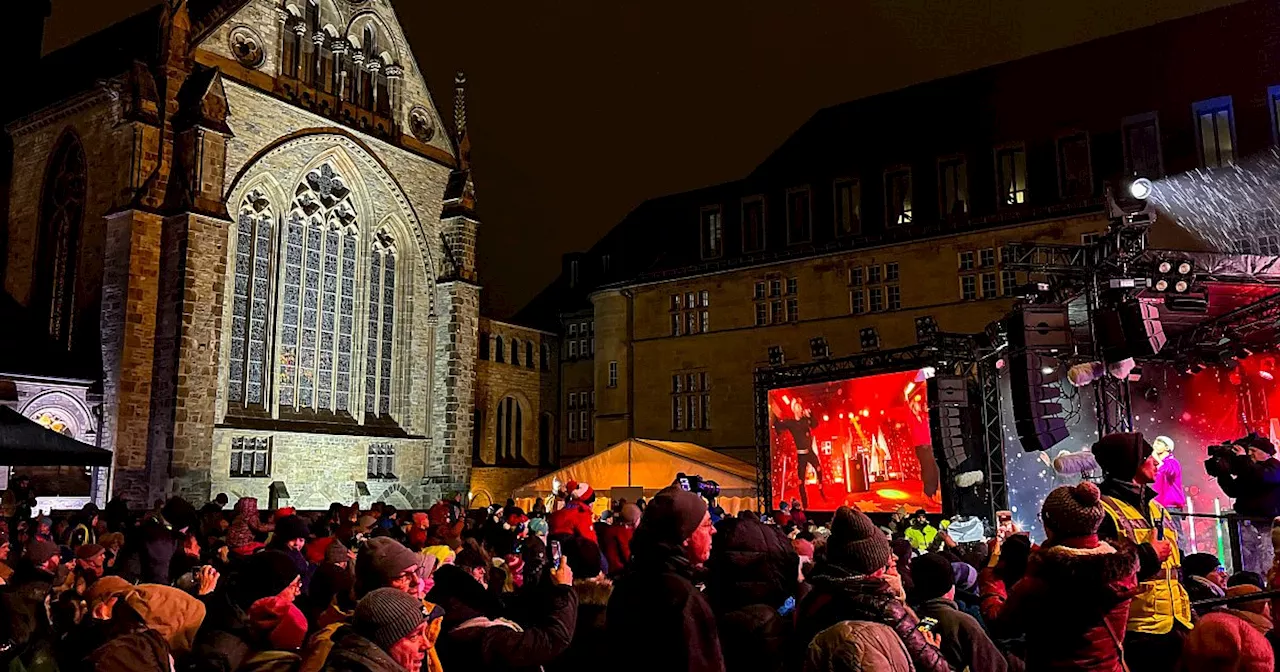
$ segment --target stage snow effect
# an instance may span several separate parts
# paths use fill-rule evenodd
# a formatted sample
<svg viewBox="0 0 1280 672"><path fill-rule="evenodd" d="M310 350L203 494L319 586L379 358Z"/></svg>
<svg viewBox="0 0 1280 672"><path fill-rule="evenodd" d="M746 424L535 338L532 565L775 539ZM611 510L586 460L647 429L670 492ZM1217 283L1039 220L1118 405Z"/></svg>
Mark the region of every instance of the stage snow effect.
<svg viewBox="0 0 1280 672"><path fill-rule="evenodd" d="M1196 169L1155 182L1151 201L1155 203L1162 216L1169 218L1219 251L1253 254L1276 254L1276 250L1255 249L1253 242L1264 236L1280 236L1280 220L1276 215L1280 208L1280 149L1272 148L1264 152L1224 167L1211 169Z"/></svg>
<svg viewBox="0 0 1280 672"><path fill-rule="evenodd" d="M1132 384L1132 407L1135 430L1143 433L1148 442L1165 435L1174 441L1174 457L1180 461L1189 512L1212 513L1231 509L1231 501L1204 471L1207 446L1257 431L1276 440L1280 430L1280 403L1276 380L1276 353L1252 355L1231 368L1214 367L1192 374L1165 363L1144 363L1142 380ZM1053 488L1078 482L1079 475L1066 476L1056 473L1051 463L1062 451L1075 452L1087 449L1097 438L1092 386L1067 391L1078 404L1068 423L1072 436L1047 452L1024 452L1013 429L1007 374L1001 378L1009 502L1016 521L1038 541L1044 540L1038 514L1043 500ZM1226 529L1210 520L1200 519L1186 538L1197 550L1214 553L1225 559Z"/></svg>

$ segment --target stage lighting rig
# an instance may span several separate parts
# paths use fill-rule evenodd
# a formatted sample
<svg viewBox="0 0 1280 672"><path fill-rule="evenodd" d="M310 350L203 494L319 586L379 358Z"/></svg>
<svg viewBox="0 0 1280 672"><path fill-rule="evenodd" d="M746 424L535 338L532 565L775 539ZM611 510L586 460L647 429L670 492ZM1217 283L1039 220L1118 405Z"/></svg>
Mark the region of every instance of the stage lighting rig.
<svg viewBox="0 0 1280 672"><path fill-rule="evenodd" d="M768 357L769 365L773 367L783 366L785 363L785 354L781 346L769 346L768 351Z"/></svg>
<svg viewBox="0 0 1280 672"><path fill-rule="evenodd" d="M1128 186L1128 193L1134 199L1140 201L1145 201L1150 197L1153 187L1151 181L1146 178L1139 178L1130 182Z"/></svg>
<svg viewBox="0 0 1280 672"><path fill-rule="evenodd" d="M1164 293L1187 294L1193 287L1196 281L1194 264L1190 259L1166 258L1160 258L1155 263L1151 286L1155 291Z"/></svg>
<svg viewBox="0 0 1280 672"><path fill-rule="evenodd" d="M1114 187L1108 185L1106 192L1108 215L1117 225L1149 225L1155 218L1154 209L1149 200L1154 191L1154 185L1148 178L1136 177Z"/></svg>
<svg viewBox="0 0 1280 672"><path fill-rule="evenodd" d="M860 330L860 343L863 351L872 351L879 350L880 346L880 341L876 327L865 327Z"/></svg>
<svg viewBox="0 0 1280 672"><path fill-rule="evenodd" d="M916 338L918 343L923 343L932 339L939 331L937 323L934 317L930 315L916 317L915 323L916 327Z"/></svg>
<svg viewBox="0 0 1280 672"><path fill-rule="evenodd" d="M812 360L824 360L829 358L830 354L830 349L825 337L819 336L810 339L811 354Z"/></svg>

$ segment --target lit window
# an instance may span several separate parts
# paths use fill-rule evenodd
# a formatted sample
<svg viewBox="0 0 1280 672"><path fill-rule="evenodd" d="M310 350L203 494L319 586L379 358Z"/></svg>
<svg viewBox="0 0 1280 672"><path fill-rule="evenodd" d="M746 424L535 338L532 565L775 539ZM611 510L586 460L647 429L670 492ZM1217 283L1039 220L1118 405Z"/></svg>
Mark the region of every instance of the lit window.
<svg viewBox="0 0 1280 672"><path fill-rule="evenodd" d="M963 271L973 270L975 267L975 256L973 251L965 251L958 254L958 265L960 270Z"/></svg>
<svg viewBox="0 0 1280 672"><path fill-rule="evenodd" d="M859 315L865 313L865 292L861 289L850 290L850 312L854 315Z"/></svg>
<svg viewBox="0 0 1280 672"><path fill-rule="evenodd" d="M884 303L883 288L879 287L873 287L869 290L870 304L870 312L880 312L884 310Z"/></svg>
<svg viewBox="0 0 1280 672"><path fill-rule="evenodd" d="M709 307L709 290L702 290L699 295L700 301L700 306L704 308Z"/></svg>
<svg viewBox="0 0 1280 672"><path fill-rule="evenodd" d="M967 174L966 163L963 158L950 158L939 161L939 188L941 215L945 217L952 217L962 215L967 212L968 199L967 194Z"/></svg>
<svg viewBox="0 0 1280 672"><path fill-rule="evenodd" d="M1077 198L1092 195L1094 190L1093 186L1089 140L1088 134L1081 132L1057 138L1057 158L1060 194L1063 199Z"/></svg>
<svg viewBox="0 0 1280 672"><path fill-rule="evenodd" d="M672 397L672 408L671 429L678 431L684 429L683 400L680 396Z"/></svg>
<svg viewBox="0 0 1280 672"><path fill-rule="evenodd" d="M889 226L910 224L913 220L912 193L912 184L910 170L905 168L887 172L885 177L886 209L886 221Z"/></svg>
<svg viewBox="0 0 1280 672"><path fill-rule="evenodd" d="M762 196L749 199L745 199L742 203L742 217L743 253L761 252L765 247L765 204Z"/></svg>
<svg viewBox="0 0 1280 672"><path fill-rule="evenodd" d="M1126 176L1134 176L1152 178L1163 177L1162 148L1157 114L1155 112L1125 118L1122 122L1122 138Z"/></svg>
<svg viewBox="0 0 1280 672"><path fill-rule="evenodd" d="M996 165L998 174L999 204L1003 206L1020 205L1026 203L1027 193L1027 170L1025 149L1021 146L1000 149L996 150Z"/></svg>
<svg viewBox="0 0 1280 672"><path fill-rule="evenodd" d="M900 287L897 285L891 285L886 288L887 294L888 310L897 310L901 308L901 296Z"/></svg>
<svg viewBox="0 0 1280 672"><path fill-rule="evenodd" d="M973 300L977 298L977 286L976 277L972 275L961 276L961 298L964 300Z"/></svg>
<svg viewBox="0 0 1280 672"><path fill-rule="evenodd" d="M701 332L705 333L709 331L709 311L703 310L700 315L700 324Z"/></svg>
<svg viewBox="0 0 1280 672"><path fill-rule="evenodd" d="M860 182L855 179L844 179L834 182L835 216L835 230L837 236L858 235L861 231L861 223Z"/></svg>
<svg viewBox="0 0 1280 672"><path fill-rule="evenodd" d="M1196 118L1196 130L1199 146L1202 166L1206 168L1216 168L1228 165L1234 162L1234 130L1232 100L1230 96L1225 96L1195 103L1192 108Z"/></svg>
<svg viewBox="0 0 1280 672"><path fill-rule="evenodd" d="M698 332L697 318L697 314L693 312L689 312L685 314L686 320L686 328L685 333L690 335Z"/></svg>
<svg viewBox="0 0 1280 672"><path fill-rule="evenodd" d="M702 251L703 258L714 258L722 255L723 235L722 216L720 207L702 209L700 216L700 228Z"/></svg>
<svg viewBox="0 0 1280 672"><path fill-rule="evenodd" d="M673 294L671 297L671 303L670 310L679 310L682 306L682 294ZM576 324L571 326L572 331L570 335L576 335Z"/></svg>
<svg viewBox="0 0 1280 672"><path fill-rule="evenodd" d="M790 191L786 195L788 244L807 242L811 239L811 216L810 193L807 187Z"/></svg>

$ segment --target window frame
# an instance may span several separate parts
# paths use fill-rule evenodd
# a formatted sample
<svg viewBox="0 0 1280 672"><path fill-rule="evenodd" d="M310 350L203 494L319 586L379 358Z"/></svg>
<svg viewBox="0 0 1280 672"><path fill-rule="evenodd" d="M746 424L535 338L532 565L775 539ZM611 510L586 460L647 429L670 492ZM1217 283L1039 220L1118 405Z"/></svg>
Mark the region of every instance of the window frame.
<svg viewBox="0 0 1280 672"><path fill-rule="evenodd" d="M885 226L889 228L904 226L909 226L915 223L914 216L914 185L912 166L904 164L886 169L883 174L884 218ZM906 214L906 221L892 221L890 205L892 202L890 189L892 178L900 174L906 175L906 202L908 206L901 211L896 219L901 219L903 214Z"/></svg>
<svg viewBox="0 0 1280 672"><path fill-rule="evenodd" d="M618 381L618 360L611 360L608 362L607 373L607 388L616 388Z"/></svg>
<svg viewBox="0 0 1280 672"><path fill-rule="evenodd" d="M849 291L850 297L850 315L861 315L866 314L866 301L865 290L861 287L851 287Z"/></svg>
<svg viewBox="0 0 1280 672"><path fill-rule="evenodd" d="M699 241L701 258L705 260L721 258L724 254L724 228L723 207L718 204L700 207L698 219ZM708 244L709 240L708 235L706 218L711 213L715 218L716 239L714 249L708 250Z"/></svg>
<svg viewBox="0 0 1280 672"><path fill-rule="evenodd" d="M762 252L767 249L767 202L763 194L758 194L742 198L740 202L740 220L742 252L748 254ZM748 248L748 237L746 228L747 220L747 205L756 203L760 205L759 239L759 247Z"/></svg>
<svg viewBox="0 0 1280 672"><path fill-rule="evenodd" d="M1096 191L1092 161L1092 142L1091 135L1088 131L1080 130L1074 130L1058 134L1055 138L1055 160L1058 178L1059 197L1064 200L1072 198L1085 198L1092 197ZM1079 137L1083 137L1085 146L1085 156L1087 172L1087 189L1084 194L1072 195L1067 193L1065 157L1062 149L1064 142Z"/></svg>
<svg viewBox="0 0 1280 672"><path fill-rule="evenodd" d="M1128 130L1133 127L1145 125L1149 123L1154 127L1156 140L1156 156L1157 164L1156 175L1137 175L1139 177L1146 177L1150 179L1156 179L1164 177L1165 171L1162 136L1158 112L1152 111L1144 113L1123 117L1121 121L1121 135L1124 177L1132 177L1136 175L1128 139Z"/></svg>
<svg viewBox="0 0 1280 672"><path fill-rule="evenodd" d="M1004 209L1024 207L1030 204L1029 176L1030 166L1028 151L1024 142L1010 142L996 146L993 150L993 157L995 169L995 177L996 203L998 209ZM1023 169L1021 177L1022 181L1022 187L1019 191L1013 183L1013 192L1004 193L1004 175L1002 171L1002 154L1011 153L1021 153ZM1008 195L1020 192L1023 198L1021 202L1010 203L1006 201ZM1014 163L1015 173L1017 164L1015 158Z"/></svg>
<svg viewBox="0 0 1280 672"><path fill-rule="evenodd" d="M788 246L813 242L813 210L812 189L807 185L787 189L784 201L787 242ZM805 239L792 239L792 211L791 200L793 196L802 193L806 195L807 209L805 233Z"/></svg>
<svg viewBox="0 0 1280 672"><path fill-rule="evenodd" d="M960 288L960 296L962 301L973 301L979 299L977 274L968 274L959 277ZM966 283L970 283L971 287L966 287Z"/></svg>
<svg viewBox="0 0 1280 672"><path fill-rule="evenodd" d="M862 234L862 199L861 180L857 177L848 176L835 179L832 188L833 208L832 212L833 220L833 230L836 238L856 237ZM846 231L841 231L840 212L840 189L846 185L851 189L854 212L852 217L850 230Z"/></svg>
<svg viewBox="0 0 1280 672"><path fill-rule="evenodd" d="M937 162L938 202L940 219L947 220L966 216L969 212L971 201L967 176L967 157L962 153L938 157ZM944 174L944 170L950 167L957 167L961 183L957 189L959 195L962 190L963 199L958 199L964 204L960 213L952 213L951 209L947 207Z"/></svg>
<svg viewBox="0 0 1280 672"><path fill-rule="evenodd" d="M1194 102L1191 106L1193 125L1200 168L1209 169L1222 168L1234 164L1239 153L1236 137L1236 129L1233 100L1231 95L1225 95ZM1216 129L1216 114L1222 111L1227 111L1228 132L1231 144L1231 156L1226 162L1221 162L1214 166L1207 165L1204 144L1204 139L1201 124L1201 117L1207 113L1214 115L1213 121ZM1220 157L1223 150L1219 144L1217 148Z"/></svg>

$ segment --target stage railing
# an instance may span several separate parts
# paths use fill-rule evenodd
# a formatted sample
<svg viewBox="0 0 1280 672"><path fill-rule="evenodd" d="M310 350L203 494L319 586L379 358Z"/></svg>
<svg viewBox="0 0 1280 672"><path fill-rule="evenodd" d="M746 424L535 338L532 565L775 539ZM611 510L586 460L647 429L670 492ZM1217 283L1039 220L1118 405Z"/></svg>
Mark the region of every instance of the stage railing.
<svg viewBox="0 0 1280 672"><path fill-rule="evenodd" d="M1232 512L1199 513L1174 510L1168 510L1169 514L1180 521L1180 545L1184 554L1197 553L1209 553L1217 556L1230 575L1238 571L1244 566L1242 542L1241 524L1246 522L1265 524L1269 530L1273 518L1243 516ZM1267 569L1247 568L1265 575ZM1213 521L1208 525L1197 525L1196 521ZM1263 543L1270 549L1270 535Z"/></svg>

